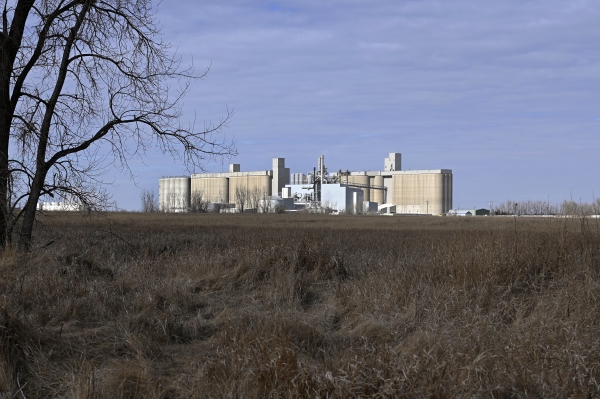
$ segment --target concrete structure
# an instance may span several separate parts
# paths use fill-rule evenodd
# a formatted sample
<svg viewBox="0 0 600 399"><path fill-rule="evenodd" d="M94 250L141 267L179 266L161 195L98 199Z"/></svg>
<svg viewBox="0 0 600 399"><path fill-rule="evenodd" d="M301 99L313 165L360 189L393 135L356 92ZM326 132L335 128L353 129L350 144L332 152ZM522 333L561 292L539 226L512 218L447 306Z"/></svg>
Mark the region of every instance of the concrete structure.
<svg viewBox="0 0 600 399"><path fill-rule="evenodd" d="M363 204L363 213L366 213L373 214L378 212L378 204L375 202L371 202L365 201Z"/></svg>
<svg viewBox="0 0 600 399"><path fill-rule="evenodd" d="M371 191L376 191L371 189L370 180L370 176L367 175L367 172L355 172L346 178L346 183L353 184L357 187L361 187L363 194L364 201L371 201Z"/></svg>
<svg viewBox="0 0 600 399"><path fill-rule="evenodd" d="M190 177L182 176L177 177L164 177L159 180L159 210L166 212L188 212L190 205Z"/></svg>
<svg viewBox="0 0 600 399"><path fill-rule="evenodd" d="M384 214L395 214L396 212L396 206L391 204L384 204L378 207L378 212Z"/></svg>
<svg viewBox="0 0 600 399"><path fill-rule="evenodd" d="M321 187L321 206L338 212L351 213L363 213L363 205L364 199L363 194L363 190L346 186L341 184L323 184Z"/></svg>
<svg viewBox="0 0 600 399"><path fill-rule="evenodd" d="M381 204L385 203L384 194L385 196L385 190L371 188L370 199L374 203ZM370 176L370 186L373 187L375 186L380 187L384 187L384 180L383 176L379 175L380 176Z"/></svg>
<svg viewBox="0 0 600 399"><path fill-rule="evenodd" d="M193 178L191 180L191 193L201 192L205 200L209 202L220 203L228 203L229 195L229 179L225 177L209 177L201 179Z"/></svg>
<svg viewBox="0 0 600 399"><path fill-rule="evenodd" d="M285 158L273 158L273 170L241 172L240 164L231 164L227 173L212 173L194 174L189 177L164 177L159 180L159 207L161 211L176 212L185 212L189 210L192 196L200 192L204 201L219 204L244 204L244 208L257 207L260 201L273 195L280 196L284 186L290 182L290 169L285 167ZM221 206L217 207L213 206L211 209L225 209Z"/></svg>
<svg viewBox="0 0 600 399"><path fill-rule="evenodd" d="M228 177L229 183L229 197L227 202L238 204L242 204L242 200L246 202L246 208L252 200L252 197L260 196L260 198L271 196L272 189L272 171L263 171L261 172L239 172L232 174Z"/></svg>
<svg viewBox="0 0 600 399"><path fill-rule="evenodd" d="M453 174L451 170L447 169L421 170L410 170L406 171L400 170L401 164L401 154L391 152L384 162L384 171L345 172L340 175L340 183L362 188L366 201L375 202L381 204L395 205L395 213L440 215L449 211L452 207Z"/></svg>
<svg viewBox="0 0 600 399"><path fill-rule="evenodd" d="M452 173L450 170L442 169L440 170L430 170L412 171L392 172L392 191L391 200L387 201L397 205L397 213L411 213L439 215L447 212L452 206Z"/></svg>
<svg viewBox="0 0 600 399"><path fill-rule="evenodd" d="M292 175L291 184L297 185L308 184L310 184L306 175L302 173L295 173L293 174Z"/></svg>
<svg viewBox="0 0 600 399"><path fill-rule="evenodd" d="M365 171L328 173L323 154L319 157L317 166L307 173L293 173L290 180L290 169L285 167L285 158L273 158L272 170L241 172L239 164L231 164L228 173L213 173L195 174L190 177L164 178L160 180L159 197L161 210L176 211L183 211L190 206L190 195L201 191L204 200L220 204L235 203L238 208L260 208L260 202L270 198L293 199L295 208L318 210L327 207L343 212L351 212L363 213L365 202L370 212L379 207L379 212L402 214L421 214L438 215L447 213L452 208L453 186L453 175L451 169L413 170L401 170L401 153L390 153L383 163L383 171Z"/></svg>
<svg viewBox="0 0 600 399"><path fill-rule="evenodd" d="M285 167L285 158L274 158L273 161L272 195L281 197L282 190L285 185L290 183L290 169Z"/></svg>
<svg viewBox="0 0 600 399"><path fill-rule="evenodd" d="M384 164L384 172L399 171L401 170L401 154L397 153L390 153L388 158L385 159Z"/></svg>

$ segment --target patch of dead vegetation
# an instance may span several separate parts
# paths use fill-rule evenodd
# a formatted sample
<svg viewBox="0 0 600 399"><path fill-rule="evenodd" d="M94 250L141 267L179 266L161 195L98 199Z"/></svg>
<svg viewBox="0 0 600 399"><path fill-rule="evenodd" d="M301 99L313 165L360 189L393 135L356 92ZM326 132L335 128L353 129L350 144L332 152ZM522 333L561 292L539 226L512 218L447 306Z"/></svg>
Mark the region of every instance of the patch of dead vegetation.
<svg viewBox="0 0 600 399"><path fill-rule="evenodd" d="M477 218L465 222L457 218L393 218L308 215L175 215L114 214L100 220L73 215L56 215L39 226L36 242L53 244L23 255L8 249L0 255L0 397L55 398L318 397L600 397L600 304L600 228L592 221Z"/></svg>

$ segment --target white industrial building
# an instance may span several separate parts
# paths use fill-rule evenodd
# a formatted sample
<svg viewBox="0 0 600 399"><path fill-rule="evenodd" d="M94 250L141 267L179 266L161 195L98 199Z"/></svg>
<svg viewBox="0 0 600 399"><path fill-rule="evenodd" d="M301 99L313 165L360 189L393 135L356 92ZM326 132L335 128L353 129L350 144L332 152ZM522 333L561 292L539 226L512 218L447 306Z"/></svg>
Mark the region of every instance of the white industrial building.
<svg viewBox="0 0 600 399"><path fill-rule="evenodd" d="M203 200L213 203L224 204L237 204L247 208L249 204L257 206L260 201L272 196L280 194L284 185L289 183L290 175L290 169L285 167L285 160L281 158L273 158L273 169L269 170L242 172L239 164L230 164L229 172L217 173L194 174L189 177L164 177L159 180L159 207L160 211L179 212L186 212L190 207L194 193L201 193Z"/></svg>
<svg viewBox="0 0 600 399"><path fill-rule="evenodd" d="M407 214L424 214L437 215L447 213L452 207L452 192L453 178L452 171L448 169L416 170L401 170L401 153L390 153L383 163L383 171L338 171L330 174L324 162L324 156L319 157L317 167L307 173L290 173L290 169L285 167L285 158L273 158L272 170L241 172L239 164L231 164L229 172L196 174L186 177L171 177L161 178L159 182L159 195L160 209L164 211L186 212L195 193L200 193L205 200L212 203L233 204L239 210L257 208L268 199L283 200L286 209L320 211L326 210L349 213L373 212L377 209L386 213Z"/></svg>
<svg viewBox="0 0 600 399"><path fill-rule="evenodd" d="M44 211L82 211L86 208L84 205L78 202L63 202L52 201L48 202L37 202L37 210Z"/></svg>

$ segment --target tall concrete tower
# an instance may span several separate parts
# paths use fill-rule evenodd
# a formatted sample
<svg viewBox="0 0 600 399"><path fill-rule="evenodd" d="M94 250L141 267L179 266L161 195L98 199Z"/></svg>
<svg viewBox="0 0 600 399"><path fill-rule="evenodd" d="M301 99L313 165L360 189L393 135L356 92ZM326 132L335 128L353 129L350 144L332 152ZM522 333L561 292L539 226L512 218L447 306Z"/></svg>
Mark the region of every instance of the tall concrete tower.
<svg viewBox="0 0 600 399"><path fill-rule="evenodd" d="M385 159L384 171L388 172L391 171L398 171L402 170L401 167L401 154L399 153L390 153L388 158Z"/></svg>
<svg viewBox="0 0 600 399"><path fill-rule="evenodd" d="M273 171L272 190L272 194L280 196L283 188L286 184L290 184L290 169L285 167L285 158L273 158Z"/></svg>

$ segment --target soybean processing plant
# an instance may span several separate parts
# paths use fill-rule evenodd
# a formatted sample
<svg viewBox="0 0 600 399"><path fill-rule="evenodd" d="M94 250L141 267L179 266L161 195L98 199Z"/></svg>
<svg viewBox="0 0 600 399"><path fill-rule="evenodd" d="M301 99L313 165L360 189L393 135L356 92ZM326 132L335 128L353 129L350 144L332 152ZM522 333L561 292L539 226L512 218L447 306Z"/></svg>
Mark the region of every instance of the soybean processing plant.
<svg viewBox="0 0 600 399"><path fill-rule="evenodd" d="M159 180L159 207L161 211L174 212L187 212L194 208L195 199L199 199L208 206L204 210L216 212L241 212L248 211L261 212L306 210L313 212L325 211L351 213L420 214L438 215L447 213L452 207L452 191L453 179L452 170L446 169L424 170L401 170L401 153L391 153L384 161L384 168L380 171L359 171L353 172L340 170L330 173L325 165L324 156L319 157L317 166L307 173L290 173L290 169L285 167L285 158L273 158L272 170L242 172L239 164L230 164L229 172L196 174L180 177L164 177Z"/></svg>

